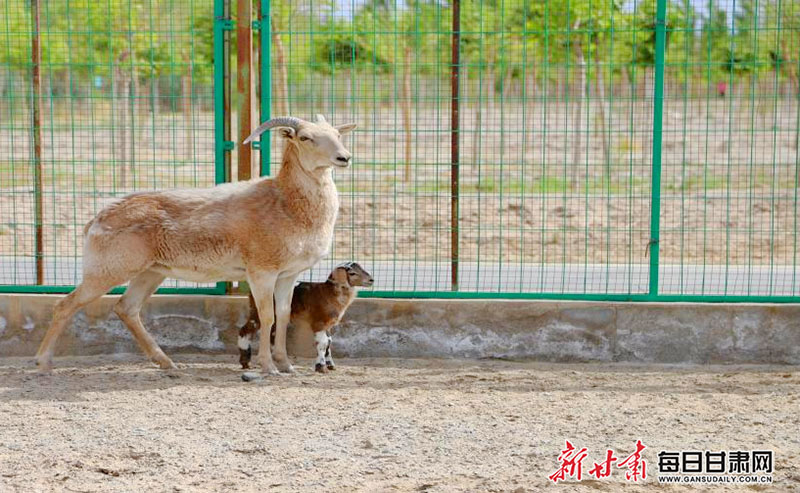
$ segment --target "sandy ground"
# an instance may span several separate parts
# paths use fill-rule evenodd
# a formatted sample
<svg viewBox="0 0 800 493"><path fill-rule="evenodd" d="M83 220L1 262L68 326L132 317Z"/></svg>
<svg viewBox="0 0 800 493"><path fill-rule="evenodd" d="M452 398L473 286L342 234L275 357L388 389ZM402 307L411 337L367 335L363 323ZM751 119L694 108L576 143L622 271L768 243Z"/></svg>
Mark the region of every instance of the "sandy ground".
<svg viewBox="0 0 800 493"><path fill-rule="evenodd" d="M562 491L611 491L684 490L676 486L659 486L655 481L658 450L744 450L769 448L775 451L774 485L718 486L713 491L800 491L800 398L800 374L795 367L692 367L540 364L501 361L417 360L341 360L338 371L325 376L313 374L307 360L301 360L299 375L246 384L240 380L234 356L178 355L179 373L168 374L154 369L137 356L58 359L56 373L39 377L25 359L0 359L0 491L305 491L536 491L550 486L547 477L557 469L556 458L566 439L588 450L583 480L553 487ZM611 447L624 457L632 451L638 438L647 446L648 478L644 485L626 484L623 470L616 469L610 478L587 481L587 469Z"/></svg>

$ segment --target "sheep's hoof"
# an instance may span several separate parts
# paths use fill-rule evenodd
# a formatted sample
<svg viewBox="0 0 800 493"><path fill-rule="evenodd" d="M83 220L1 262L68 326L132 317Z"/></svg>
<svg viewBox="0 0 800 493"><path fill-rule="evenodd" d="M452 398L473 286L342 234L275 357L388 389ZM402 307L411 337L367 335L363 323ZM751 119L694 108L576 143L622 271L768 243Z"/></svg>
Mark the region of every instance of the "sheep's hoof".
<svg viewBox="0 0 800 493"><path fill-rule="evenodd" d="M318 363L316 364L315 365L315 371L319 373L324 373L322 374L328 373L328 368L327 366L323 364Z"/></svg>
<svg viewBox="0 0 800 493"><path fill-rule="evenodd" d="M156 358L153 362L157 365L163 370L176 370L178 369L172 360L165 356L162 358Z"/></svg>
<svg viewBox="0 0 800 493"><path fill-rule="evenodd" d="M262 379L263 377L259 373L255 372L246 372L241 375L242 380L245 382L257 381Z"/></svg>
<svg viewBox="0 0 800 493"><path fill-rule="evenodd" d="M273 364L271 364L264 366L263 364L261 374L264 376L279 376L281 375L277 367Z"/></svg>
<svg viewBox="0 0 800 493"><path fill-rule="evenodd" d="M175 368L170 368L164 370L161 374L165 377L173 379L177 379L190 376L188 373L182 372Z"/></svg>
<svg viewBox="0 0 800 493"><path fill-rule="evenodd" d="M326 365L328 370L333 371L337 369L333 363L327 363Z"/></svg>
<svg viewBox="0 0 800 493"><path fill-rule="evenodd" d="M290 361L285 357L276 360L275 365L280 372L291 374L296 373Z"/></svg>
<svg viewBox="0 0 800 493"><path fill-rule="evenodd" d="M37 372L42 375L46 375L51 374L53 369L52 360L43 358L39 358L41 359L37 359L35 363L37 368Z"/></svg>
<svg viewBox="0 0 800 493"><path fill-rule="evenodd" d="M249 369L249 363L251 359L252 353L251 347L245 350L239 349L240 354L239 361L243 369Z"/></svg>

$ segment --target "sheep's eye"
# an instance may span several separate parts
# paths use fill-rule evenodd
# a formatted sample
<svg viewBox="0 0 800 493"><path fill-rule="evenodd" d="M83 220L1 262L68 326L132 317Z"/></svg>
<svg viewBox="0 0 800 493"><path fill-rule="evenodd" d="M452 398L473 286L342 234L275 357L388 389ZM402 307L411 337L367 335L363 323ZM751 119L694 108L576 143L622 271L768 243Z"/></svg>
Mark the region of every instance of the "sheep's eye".
<svg viewBox="0 0 800 493"><path fill-rule="evenodd" d="M314 142L310 138L305 136L301 136L299 140L304 142L306 141L310 141Z"/></svg>

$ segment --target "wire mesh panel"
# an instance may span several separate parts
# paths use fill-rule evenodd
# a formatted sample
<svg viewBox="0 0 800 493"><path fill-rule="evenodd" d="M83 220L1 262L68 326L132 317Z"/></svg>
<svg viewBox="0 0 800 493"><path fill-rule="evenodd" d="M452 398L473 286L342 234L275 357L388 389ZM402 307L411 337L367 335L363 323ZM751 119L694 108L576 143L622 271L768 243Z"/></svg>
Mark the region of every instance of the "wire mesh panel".
<svg viewBox="0 0 800 493"><path fill-rule="evenodd" d="M5 0L0 7L0 193L0 285L21 288L35 286L71 286L81 281L82 226L109 201L135 190L209 186L215 183L212 33L213 0L189 0L158 2L143 0L70 1L64 0Z"/></svg>
<svg viewBox="0 0 800 493"><path fill-rule="evenodd" d="M458 66L452 64L454 35L452 2L272 2L272 113L308 116L321 111L338 122L353 120L361 125L350 142L355 158L352 170L336 173L342 204L333 253L313 274L320 278L338 261L355 260L374 270L377 291L458 293L647 294L653 105L653 7L602 0L593 2L461 1ZM458 68L458 120L451 120L453 71ZM458 139L457 186L453 183L453 138ZM274 143L272 161L277 164L280 146ZM457 221L450 214L457 194Z"/></svg>
<svg viewBox="0 0 800 493"><path fill-rule="evenodd" d="M797 296L800 292L797 276L797 194L799 110L798 70L800 62L800 3L780 0L717 0L668 4L664 120L661 250L661 293L690 295L755 296Z"/></svg>
<svg viewBox="0 0 800 493"><path fill-rule="evenodd" d="M340 193L341 208L332 255L316 269L315 276L324 276L332 263L351 258L374 270L384 289L449 289L449 272L441 269L449 265L450 198L439 190L449 186L449 92L446 81L450 73L443 54L450 48L449 11L438 3L419 5L420 11L411 16L401 16L395 7L349 3L298 2L272 2L272 113L310 116L320 112L335 123L355 120L360 126L347 143L359 161L348 171L337 171L335 177ZM277 169L281 143L273 143L273 170ZM418 55L424 46L425 56Z"/></svg>
<svg viewBox="0 0 800 493"><path fill-rule="evenodd" d="M313 1L263 0L261 60L267 83L259 92L271 115L289 114L309 118L321 112L334 123L357 122L360 129L345 138L355 157L351 168L334 172L342 202L332 253L307 276L322 279L337 262L355 260L375 274L374 295L554 297L591 299L800 301L797 273L797 205L800 128L800 5L788 0L611 0ZM222 0L149 1L145 0L68 1L8 0L0 6L0 259L0 290L70 286L80 280L81 226L105 203L132 190L207 186L226 178L221 168L227 151L223 82L225 52L220 34L233 26ZM273 134L265 167L278 172L282 144Z"/></svg>

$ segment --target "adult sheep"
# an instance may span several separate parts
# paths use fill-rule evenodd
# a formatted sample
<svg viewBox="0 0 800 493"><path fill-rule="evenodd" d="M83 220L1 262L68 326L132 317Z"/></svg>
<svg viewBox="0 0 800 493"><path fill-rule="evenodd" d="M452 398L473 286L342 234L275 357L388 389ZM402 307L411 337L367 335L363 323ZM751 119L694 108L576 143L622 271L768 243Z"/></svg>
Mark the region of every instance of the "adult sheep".
<svg viewBox="0 0 800 493"><path fill-rule="evenodd" d="M142 325L140 311L144 303L166 277L196 282L249 281L262 324L259 358L263 373L293 372L285 345L294 282L299 274L312 266L329 251L339 206L338 195L332 176L332 167L348 167L352 155L341 142L341 135L354 129L355 123L331 127L320 114L313 123L293 117L274 118L260 125L242 144L247 144L269 129L278 128L286 142L278 177L220 185L209 189L175 190L133 193L102 209L84 228L83 263L83 282L55 306L53 321L37 352L37 363L43 371L50 370L56 342L76 312L114 287L129 281L129 285L114 309L149 358L163 369L176 367ZM276 324L275 350L271 352L269 331L274 320Z"/></svg>

